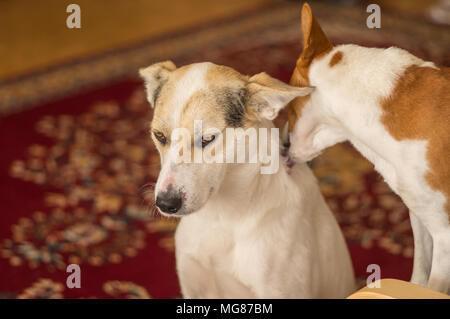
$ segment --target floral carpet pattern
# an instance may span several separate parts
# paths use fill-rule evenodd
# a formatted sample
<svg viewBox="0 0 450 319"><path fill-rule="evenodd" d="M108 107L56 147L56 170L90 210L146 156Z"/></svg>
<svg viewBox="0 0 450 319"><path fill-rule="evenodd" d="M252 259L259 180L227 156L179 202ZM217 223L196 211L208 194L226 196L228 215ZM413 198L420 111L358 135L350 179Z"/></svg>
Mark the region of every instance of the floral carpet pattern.
<svg viewBox="0 0 450 319"><path fill-rule="evenodd" d="M155 220L151 215L139 196L140 192L139 185L143 185L145 180L153 180L159 158L148 138L148 109L142 101L135 103L133 98L122 108L114 102L100 103L91 107L92 111L77 117L66 115L56 117L46 116L36 123L36 131L56 141L51 147L36 144L28 147L28 159L14 161L11 166L11 175L24 181L52 186L61 192L48 192L43 199L49 208L49 212L35 212L31 218L21 218L12 228L12 240L6 240L3 245L4 254L9 255L10 263L17 266L26 261L32 269L44 264L48 269L64 269L68 263L80 264L87 263L94 266L100 266L105 263L120 263L122 259L136 256L145 245L145 232L155 228Z"/></svg>
<svg viewBox="0 0 450 319"><path fill-rule="evenodd" d="M12 161L9 170L9 177L47 189L42 199L45 208L19 218L10 227L10 234L0 242L0 255L10 266L30 270L41 270L51 275L65 271L68 264L78 264L83 271L85 264L98 269L107 265L118 265L127 259L132 260L146 247L149 234L159 234L153 240L167 258L173 259L173 233L177 222L172 219L165 219L155 214L153 207L153 182L158 172L159 156L149 138L148 131L151 114L142 89L138 89L122 105L114 101L99 102L89 106L88 111L76 116L72 115L44 116L36 121L33 130L51 140L51 144L33 144L26 147L25 158ZM65 281L60 282L47 278L38 278L16 295L17 298L53 298L74 297L65 295ZM107 280L100 285L103 293L100 297L111 298L150 298L148 291L138 284L129 281ZM172 276L175 293L169 297L176 296L177 287L176 278ZM5 292L0 290L0 296L14 296L12 292ZM8 277L2 270L2 284Z"/></svg>
<svg viewBox="0 0 450 319"><path fill-rule="evenodd" d="M105 62L115 58L117 70L124 69L137 74L135 64L143 62L141 47L133 58L134 51L125 52L132 64L127 66L118 56L99 58L86 64L50 71L50 79L43 72L37 80L30 79L0 87L0 92L10 92L1 96L14 111L0 118L0 202L0 298L178 298L180 294L175 268L173 233L176 228L176 220L163 218L155 212L152 191L159 169L159 156L150 139L149 126L152 114L145 97L142 83L134 78L125 77L86 87L90 77L108 74L112 65ZM348 144L340 144L326 151L311 164L327 202L337 218L348 244L358 282L362 286L369 274L365 271L370 264L380 264L382 277L409 280L412 268L413 242L407 209L365 159ZM205 60L230 66L248 74L264 71L287 82L300 50L299 23L293 24L294 15L288 6L276 11L269 31L263 26L272 12L260 13L254 16L254 26L247 20L225 24L215 31L196 31L197 43L209 42L208 50L183 50L184 44L191 48L191 36L179 42L177 55L167 55L167 42L158 47L154 42L152 55L162 51L162 56L149 62L171 58L179 65ZM442 53L448 43L441 48L431 45L432 51L416 45L421 39L402 38L398 33L390 33L391 39L376 36L368 43L383 47L397 39L422 57L448 65L448 56ZM353 21L344 11L340 21L325 20L334 43L351 42L353 36L364 42L346 27L345 21ZM77 91L63 89L57 99L41 102L36 98L39 94L62 89L57 74L65 79L69 71L75 73L81 70ZM255 29L249 35L220 42L210 40L212 34L230 33L237 25ZM68 264L79 264L81 269L81 288L68 288L66 268ZM22 101L33 99L37 105L17 108L14 95L25 91ZM434 31L428 34L428 41L441 41ZM326 18L325 6L315 11ZM286 117L283 113L276 122L280 124Z"/></svg>

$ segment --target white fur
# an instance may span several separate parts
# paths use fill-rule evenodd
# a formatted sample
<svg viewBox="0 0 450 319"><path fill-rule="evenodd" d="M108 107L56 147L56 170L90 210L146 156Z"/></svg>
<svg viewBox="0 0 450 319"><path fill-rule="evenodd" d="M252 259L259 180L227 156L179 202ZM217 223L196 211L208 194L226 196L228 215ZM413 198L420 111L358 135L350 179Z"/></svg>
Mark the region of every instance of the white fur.
<svg viewBox="0 0 450 319"><path fill-rule="evenodd" d="M423 61L403 50L396 48L383 49L367 48L354 45L341 45L334 48L328 55L312 63L309 73L311 85L316 87L309 101L302 110L302 115L297 122L291 137L291 156L301 161L309 160L316 156L325 148L342 141L349 140L367 159L371 161L393 190L400 195L410 210L415 239L415 252L414 269L412 281L443 292L448 292L450 288L450 228L448 216L444 209L445 197L441 192L431 189L424 177L428 169L426 156L427 140L409 140L397 141L389 133L380 121L382 113L380 100L391 94L397 80L410 65L417 65L427 67L435 67L432 63ZM336 51L342 51L343 59L330 69L329 60ZM428 251L433 245L433 252Z"/></svg>
<svg viewBox="0 0 450 319"><path fill-rule="evenodd" d="M354 276L348 251L339 227L321 195L315 178L308 167L303 164L295 166L290 177L283 168L273 175L261 175L258 164L227 165L227 172L218 192L208 200L205 206L198 211L182 218L176 233L176 252L177 268L183 296L187 298L344 298L354 291Z"/></svg>

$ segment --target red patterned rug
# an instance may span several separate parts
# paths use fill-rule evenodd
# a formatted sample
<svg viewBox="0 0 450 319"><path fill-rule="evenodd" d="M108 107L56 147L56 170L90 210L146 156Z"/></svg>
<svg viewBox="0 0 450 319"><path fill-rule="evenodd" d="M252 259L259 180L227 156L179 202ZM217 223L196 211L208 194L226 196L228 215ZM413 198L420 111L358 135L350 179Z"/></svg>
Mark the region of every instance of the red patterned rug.
<svg viewBox="0 0 450 319"><path fill-rule="evenodd" d="M173 234L177 224L172 220L162 218L152 210L152 186L158 173L159 157L150 140L148 129L151 115L140 81L135 78L138 67L171 57L178 65L206 60L231 66L247 74L265 71L287 82L300 50L299 21L297 3L278 7L141 44L135 47L63 66L0 85L0 146L2 153L0 160L0 298L174 298L180 295L175 269ZM411 275L413 244L407 209L389 189L370 164L349 145L341 144L328 150L313 163L313 168L320 181L321 188L347 239L358 280L363 285L367 276L368 264L380 264L382 276L408 280ZM318 4L312 8L335 43L354 42L383 47L396 44L414 52L423 58L448 65L449 41L442 43L442 28L434 25L418 26L406 20L384 18L385 30L370 32L358 24L361 14L358 8L340 8ZM81 266L81 289L66 288L66 266L73 263ZM417 33L412 37L409 32L417 29ZM329 14L331 10L336 14L331 19Z"/></svg>

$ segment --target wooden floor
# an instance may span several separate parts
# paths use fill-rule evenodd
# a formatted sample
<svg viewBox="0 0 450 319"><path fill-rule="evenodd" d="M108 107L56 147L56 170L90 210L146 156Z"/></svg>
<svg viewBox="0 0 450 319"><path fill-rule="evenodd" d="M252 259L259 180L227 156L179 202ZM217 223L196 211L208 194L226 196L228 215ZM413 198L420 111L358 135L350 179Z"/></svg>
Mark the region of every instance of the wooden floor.
<svg viewBox="0 0 450 319"><path fill-rule="evenodd" d="M78 0L74 2L55 0L32 1L26 0L9 0L0 2L0 81L81 57L126 46L135 42L171 32L188 28L196 25L235 15L250 9L264 6L277 0L168 0L134 0L130 1L120 0ZM66 6L71 3L77 3L81 8L81 29L67 29L66 24L67 15Z"/></svg>

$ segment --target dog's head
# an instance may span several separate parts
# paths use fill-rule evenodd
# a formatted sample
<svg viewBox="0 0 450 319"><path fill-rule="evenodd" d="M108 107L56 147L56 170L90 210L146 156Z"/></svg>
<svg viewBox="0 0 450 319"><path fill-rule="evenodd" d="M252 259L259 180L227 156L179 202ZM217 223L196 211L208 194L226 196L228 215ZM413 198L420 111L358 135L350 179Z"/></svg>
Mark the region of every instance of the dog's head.
<svg viewBox="0 0 450 319"><path fill-rule="evenodd" d="M206 163L201 157L199 162L195 154L207 153L211 156L225 156L230 147L238 147L230 143L226 136L227 128L238 128L259 127L268 123L277 116L279 110L295 98L310 93L312 89L292 87L263 73L250 77L245 76L230 68L209 63L197 63L178 68L172 62L168 61L155 64L140 70L146 86L148 100L154 109L154 113L151 125L152 138L159 151L161 160L161 169L155 189L156 205L162 213L174 216L181 216L199 210L219 188L229 165L224 163Z"/></svg>
<svg viewBox="0 0 450 319"><path fill-rule="evenodd" d="M328 99L323 97L329 92L324 92L317 80L311 77L311 70L316 66L318 61L327 61L325 70L315 70L315 74L318 73L322 76L331 69L342 59L342 52L333 52L333 46L326 36L319 24L312 14L310 6L306 3L303 6L301 16L301 27L303 39L303 50L296 64L296 66L291 77L290 84L296 86L311 86L315 87L315 92L310 95L297 98L290 103L288 109L288 128L291 137L290 158L298 162L305 162L310 160L319 155L322 150L338 142L343 140L341 132L335 130L332 125L328 125L327 120L327 107ZM339 78L337 75L335 84L339 86ZM346 75L342 72L341 77Z"/></svg>

